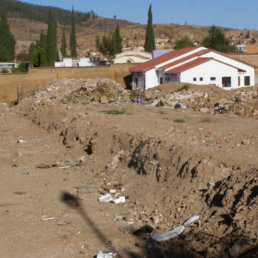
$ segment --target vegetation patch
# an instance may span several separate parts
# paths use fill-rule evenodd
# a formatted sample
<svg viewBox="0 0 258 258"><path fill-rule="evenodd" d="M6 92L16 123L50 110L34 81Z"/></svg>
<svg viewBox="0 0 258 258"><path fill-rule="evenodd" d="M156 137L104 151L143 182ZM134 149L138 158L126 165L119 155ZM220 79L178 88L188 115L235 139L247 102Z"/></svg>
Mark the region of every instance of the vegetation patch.
<svg viewBox="0 0 258 258"><path fill-rule="evenodd" d="M202 123L208 123L212 121L210 118L207 117L202 119L199 121Z"/></svg>
<svg viewBox="0 0 258 258"><path fill-rule="evenodd" d="M179 123L185 123L185 120L181 119L175 119L174 122Z"/></svg>
<svg viewBox="0 0 258 258"><path fill-rule="evenodd" d="M186 90L184 91L188 91L190 88L190 86L189 85L183 85L183 86L176 89L176 92L180 92Z"/></svg>
<svg viewBox="0 0 258 258"><path fill-rule="evenodd" d="M158 113L162 115L169 114L165 112L166 111L160 110L156 113Z"/></svg>
<svg viewBox="0 0 258 258"><path fill-rule="evenodd" d="M124 109L122 110L117 110L113 109L115 110L102 110L98 112L110 115L120 115L125 114L125 110Z"/></svg>

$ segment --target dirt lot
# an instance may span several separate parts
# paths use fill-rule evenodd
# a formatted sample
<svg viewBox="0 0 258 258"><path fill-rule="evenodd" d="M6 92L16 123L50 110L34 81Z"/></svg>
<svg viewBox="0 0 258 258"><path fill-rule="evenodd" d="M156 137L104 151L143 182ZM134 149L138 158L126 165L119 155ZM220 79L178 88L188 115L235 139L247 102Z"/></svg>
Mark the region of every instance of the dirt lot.
<svg viewBox="0 0 258 258"><path fill-rule="evenodd" d="M118 252L118 257L257 257L257 217L258 119L242 117L230 113L220 114L195 112L189 109L176 109L131 103L125 98L127 92L117 88L119 93L114 100L101 98L98 94L107 90L99 80L55 80L48 88L21 100L17 106L10 107L6 104L1 104L0 145L1 170L0 179L0 212L1 216L0 229L0 257L94 257L99 250L108 249ZM182 225L187 219L198 215L199 219L184 228L183 232L178 237L165 241L158 242L151 238ZM114 189L113 198L125 196L125 203L117 204L112 202L102 203L97 199L103 194L107 194L110 189ZM84 102L85 93L93 88L90 102ZM113 88L117 84L108 82Z"/></svg>

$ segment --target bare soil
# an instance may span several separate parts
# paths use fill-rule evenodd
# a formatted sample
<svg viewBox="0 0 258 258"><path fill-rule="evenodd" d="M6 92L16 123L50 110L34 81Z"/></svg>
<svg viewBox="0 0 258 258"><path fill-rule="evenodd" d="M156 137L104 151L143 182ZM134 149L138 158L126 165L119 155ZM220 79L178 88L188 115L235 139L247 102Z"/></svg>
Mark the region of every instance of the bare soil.
<svg viewBox="0 0 258 258"><path fill-rule="evenodd" d="M185 109L172 109L118 101L101 104L95 100L88 104L61 101L75 89L85 90L89 82L73 81L64 86L64 81L21 100L17 106L10 107L6 104L1 104L0 145L1 170L0 177L0 212L1 216L0 229L0 257L93 257L102 249L110 249L117 252L120 257L257 257L257 220L258 122L255 118L239 117L233 114L206 114ZM153 235L160 234L179 226L196 214L201 218L185 228L179 237L163 242L157 242L152 239ZM126 202L121 204L98 202L99 195L107 193L111 189L116 189L120 196L126 196ZM136 235L128 231L132 225L135 230L147 225L153 228L151 234L144 232Z"/></svg>

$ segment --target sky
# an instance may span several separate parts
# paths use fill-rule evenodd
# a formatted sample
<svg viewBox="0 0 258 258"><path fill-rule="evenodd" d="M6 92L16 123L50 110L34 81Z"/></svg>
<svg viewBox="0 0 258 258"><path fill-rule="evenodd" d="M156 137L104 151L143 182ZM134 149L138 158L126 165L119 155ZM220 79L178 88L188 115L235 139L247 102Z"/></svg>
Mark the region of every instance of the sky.
<svg viewBox="0 0 258 258"><path fill-rule="evenodd" d="M181 24L190 24L210 26L214 25L218 26L241 29L254 29L258 30L258 0L175 0L94 0L20 0L20 1L38 5L53 6L71 10L73 5L76 11L87 12L93 10L97 15L109 18L113 18L115 14L118 19L122 19L138 23L145 24L147 23L147 14L150 3L152 5L153 23L156 24L172 23Z"/></svg>

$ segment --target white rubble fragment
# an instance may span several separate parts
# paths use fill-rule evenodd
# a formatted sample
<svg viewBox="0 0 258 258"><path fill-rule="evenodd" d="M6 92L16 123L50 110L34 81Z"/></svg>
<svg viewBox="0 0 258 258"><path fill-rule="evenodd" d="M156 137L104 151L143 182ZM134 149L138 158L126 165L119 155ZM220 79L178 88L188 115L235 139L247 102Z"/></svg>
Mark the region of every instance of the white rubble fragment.
<svg viewBox="0 0 258 258"><path fill-rule="evenodd" d="M159 235L154 235L152 238L157 241L163 241L168 240L172 238L176 237L181 234L185 227L183 226L180 226L176 227L176 228L172 230Z"/></svg>
<svg viewBox="0 0 258 258"><path fill-rule="evenodd" d="M113 202L116 204L125 203L126 201L125 197L123 196L120 197L116 199L113 199Z"/></svg>
<svg viewBox="0 0 258 258"><path fill-rule="evenodd" d="M104 194L106 195L101 195L98 200L103 203L104 203L108 202L113 201L113 196L112 198L111 194Z"/></svg>
<svg viewBox="0 0 258 258"><path fill-rule="evenodd" d="M199 216L194 216L192 217L185 222L184 225L185 226L190 224L196 221L197 220L199 220Z"/></svg>

